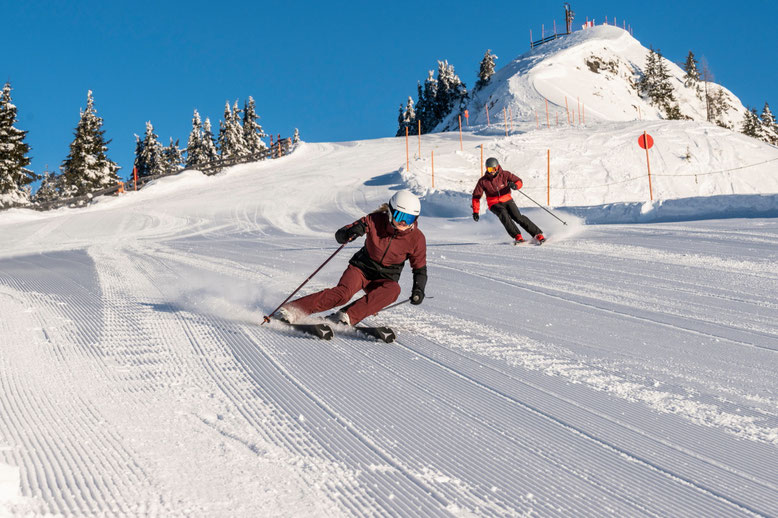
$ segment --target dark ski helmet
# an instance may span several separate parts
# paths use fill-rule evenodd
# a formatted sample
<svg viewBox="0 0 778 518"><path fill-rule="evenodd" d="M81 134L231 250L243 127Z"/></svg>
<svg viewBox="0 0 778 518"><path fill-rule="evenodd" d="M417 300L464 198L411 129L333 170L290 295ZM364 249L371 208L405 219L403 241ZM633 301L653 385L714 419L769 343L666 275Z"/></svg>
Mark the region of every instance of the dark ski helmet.
<svg viewBox="0 0 778 518"><path fill-rule="evenodd" d="M487 159L485 163L486 171L491 174L495 174L498 172L499 168L499 163L497 159L493 157L491 157Z"/></svg>

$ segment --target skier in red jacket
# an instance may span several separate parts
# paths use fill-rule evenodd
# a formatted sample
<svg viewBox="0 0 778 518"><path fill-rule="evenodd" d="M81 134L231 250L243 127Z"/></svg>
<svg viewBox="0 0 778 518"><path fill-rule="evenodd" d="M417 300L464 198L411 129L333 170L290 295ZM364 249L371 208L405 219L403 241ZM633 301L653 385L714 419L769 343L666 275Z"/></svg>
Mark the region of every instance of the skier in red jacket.
<svg viewBox="0 0 778 518"><path fill-rule="evenodd" d="M400 294L401 288L398 282L406 260L410 261L413 274L413 284L410 303L418 306L423 301L427 279L426 256L426 240L418 225L417 219L420 212L420 200L409 191L399 191L385 204L374 212L353 223L340 228L335 235L337 242L343 244L366 234L365 245L352 257L337 286L294 300L279 309L280 318L290 323L310 314L328 310L347 303L355 293L364 289L365 295L329 317L333 321L353 326L365 318L376 313L396 300Z"/></svg>
<svg viewBox="0 0 778 518"><path fill-rule="evenodd" d="M522 180L508 171L503 170L496 158L488 158L486 162L486 175L480 178L473 192L472 205L474 221L479 221L480 201L482 195L486 194L488 208L496 215L516 244L525 242L521 232L517 227L515 223L519 224L524 230L534 237L538 244L542 243L545 239L540 228L535 225L529 218L521 214L513 199L510 191L520 189L523 184Z"/></svg>

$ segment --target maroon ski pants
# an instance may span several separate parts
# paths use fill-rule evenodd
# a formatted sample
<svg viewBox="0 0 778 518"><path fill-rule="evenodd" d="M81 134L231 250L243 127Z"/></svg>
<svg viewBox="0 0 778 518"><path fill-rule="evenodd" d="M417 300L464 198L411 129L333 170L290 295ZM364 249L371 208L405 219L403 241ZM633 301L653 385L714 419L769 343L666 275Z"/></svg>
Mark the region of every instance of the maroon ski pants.
<svg viewBox="0 0 778 518"><path fill-rule="evenodd" d="M354 325L365 318L376 313L396 300L400 296L401 288L397 282L389 279L368 280L360 269L350 264L340 279L336 287L323 290L293 301L289 305L295 310L306 315L328 310L347 303L359 290L364 290L366 294L348 306L345 310L349 317L350 323Z"/></svg>

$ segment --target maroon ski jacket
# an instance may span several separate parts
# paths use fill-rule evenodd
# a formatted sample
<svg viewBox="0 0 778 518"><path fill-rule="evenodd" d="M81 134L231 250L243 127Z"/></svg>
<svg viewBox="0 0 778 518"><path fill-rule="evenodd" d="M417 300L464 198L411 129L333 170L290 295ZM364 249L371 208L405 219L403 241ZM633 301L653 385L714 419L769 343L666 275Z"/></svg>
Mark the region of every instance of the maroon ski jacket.
<svg viewBox="0 0 778 518"><path fill-rule="evenodd" d="M338 230L335 237L340 242L347 242L346 233L350 230L358 235L366 235L365 245L352 257L349 263L361 269L368 280L387 279L398 281L406 260L410 260L410 264L414 274L414 282L421 281L422 276L426 285L426 238L418 227L416 221L408 230L400 231L391 224L387 211L381 210L365 216L359 220Z"/></svg>
<svg viewBox="0 0 778 518"><path fill-rule="evenodd" d="M508 182L514 182L519 190L523 184L521 179L508 171L504 170L498 165L498 173L494 176L487 174L480 178L473 192L472 204L473 212L477 214L480 210L480 200L483 194L486 194L487 200L487 204L489 208L498 203L503 203L512 199L511 190L508 186Z"/></svg>

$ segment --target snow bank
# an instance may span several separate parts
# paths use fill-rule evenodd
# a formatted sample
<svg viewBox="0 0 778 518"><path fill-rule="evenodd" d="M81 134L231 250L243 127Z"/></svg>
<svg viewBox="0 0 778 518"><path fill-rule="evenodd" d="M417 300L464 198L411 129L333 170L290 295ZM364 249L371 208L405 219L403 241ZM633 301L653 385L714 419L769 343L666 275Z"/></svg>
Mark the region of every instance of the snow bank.
<svg viewBox="0 0 778 518"><path fill-rule="evenodd" d="M667 222L707 219L765 217L778 217L778 195L756 195L726 195L703 197L696 197L648 202L619 203L588 207L564 207L564 212L573 214L581 218L588 224Z"/></svg>

